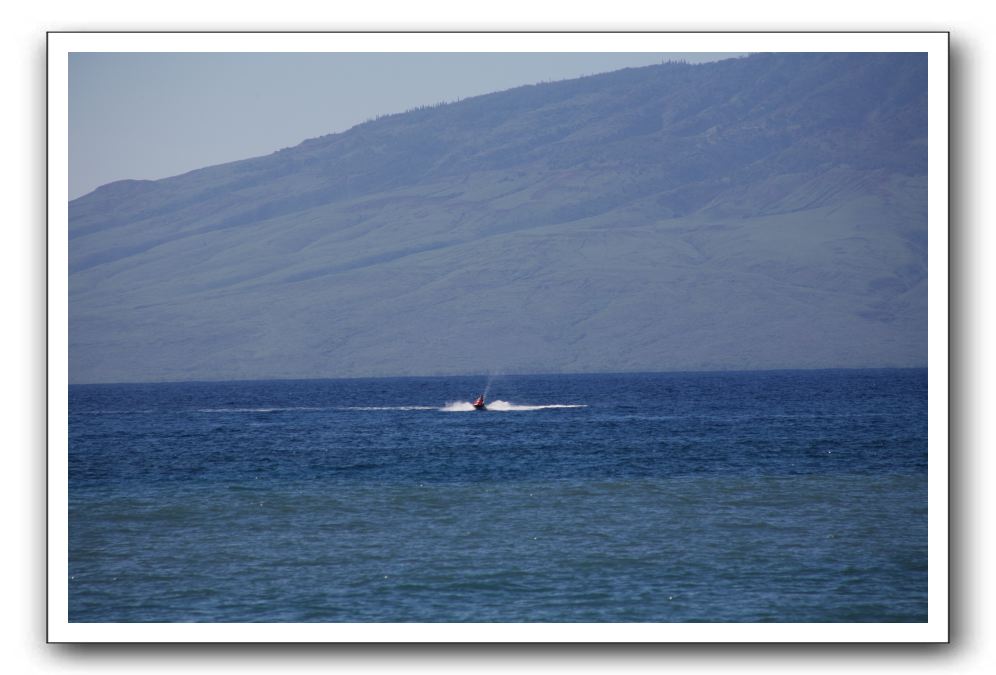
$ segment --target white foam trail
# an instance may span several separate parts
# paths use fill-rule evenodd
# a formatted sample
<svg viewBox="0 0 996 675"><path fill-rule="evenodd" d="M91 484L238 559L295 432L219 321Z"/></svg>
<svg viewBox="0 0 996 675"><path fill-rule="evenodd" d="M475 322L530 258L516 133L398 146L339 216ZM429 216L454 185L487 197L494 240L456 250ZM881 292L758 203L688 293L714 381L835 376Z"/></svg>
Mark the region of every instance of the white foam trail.
<svg viewBox="0 0 996 675"><path fill-rule="evenodd" d="M436 410L435 406L360 406L356 407L352 407L338 408L344 410L371 411L378 411L397 410L401 411L422 410Z"/></svg>
<svg viewBox="0 0 996 675"><path fill-rule="evenodd" d="M530 411L546 409L567 408L577 408L588 407L583 404L556 404L534 405L520 405L502 400L496 400L487 404L488 410L507 411Z"/></svg>
<svg viewBox="0 0 996 675"><path fill-rule="evenodd" d="M442 409L435 406L358 406L329 408L313 407L269 407L247 408L204 408L197 411L203 413L263 413L287 411L313 411L332 410L355 411L402 411L439 410L447 412L462 412L475 411L473 404L468 401L448 402ZM487 409L493 411L530 411L561 408L582 408L587 406L583 404L518 405L502 400L496 400L487 403Z"/></svg>
<svg viewBox="0 0 996 675"><path fill-rule="evenodd" d="M515 404L502 400L494 400L486 404L488 410L493 411L531 411L547 409L566 408L581 408L588 406L584 404L556 404L534 405L521 405ZM462 402L449 402L440 410L448 412L457 412L474 411L473 403L460 401Z"/></svg>
<svg viewBox="0 0 996 675"><path fill-rule="evenodd" d="M457 412L474 411L475 409L470 402L459 401L457 402L449 402L440 410L448 412Z"/></svg>
<svg viewBox="0 0 996 675"><path fill-rule="evenodd" d="M226 413L265 412L292 411L314 411L325 410L324 408L314 407L269 407L265 408L212 408L198 409L197 412L206 413Z"/></svg>

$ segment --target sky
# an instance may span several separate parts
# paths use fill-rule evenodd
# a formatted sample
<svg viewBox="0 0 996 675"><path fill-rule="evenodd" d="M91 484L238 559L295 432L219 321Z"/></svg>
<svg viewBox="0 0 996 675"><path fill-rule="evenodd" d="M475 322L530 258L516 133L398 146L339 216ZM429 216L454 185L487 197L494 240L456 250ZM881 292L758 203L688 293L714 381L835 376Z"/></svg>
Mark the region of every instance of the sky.
<svg viewBox="0 0 996 675"><path fill-rule="evenodd" d="M740 55L728 53L72 53L69 60L69 195L72 200L102 185L121 179L157 179L216 164L263 155L314 137L342 131L378 115L400 112L416 106L450 101L522 85L649 65L672 59L703 62Z"/></svg>

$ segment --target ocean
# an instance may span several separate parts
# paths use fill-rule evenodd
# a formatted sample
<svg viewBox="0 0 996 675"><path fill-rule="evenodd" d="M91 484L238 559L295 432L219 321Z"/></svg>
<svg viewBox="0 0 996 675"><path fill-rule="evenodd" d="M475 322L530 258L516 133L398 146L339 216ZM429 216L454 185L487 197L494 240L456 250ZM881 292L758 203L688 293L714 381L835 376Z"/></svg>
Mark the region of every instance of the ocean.
<svg viewBox="0 0 996 675"><path fill-rule="evenodd" d="M927 618L927 373L926 369L647 374L502 376L96 385L69 386L69 620L73 622L925 622ZM490 411L474 411L469 402L487 388Z"/></svg>

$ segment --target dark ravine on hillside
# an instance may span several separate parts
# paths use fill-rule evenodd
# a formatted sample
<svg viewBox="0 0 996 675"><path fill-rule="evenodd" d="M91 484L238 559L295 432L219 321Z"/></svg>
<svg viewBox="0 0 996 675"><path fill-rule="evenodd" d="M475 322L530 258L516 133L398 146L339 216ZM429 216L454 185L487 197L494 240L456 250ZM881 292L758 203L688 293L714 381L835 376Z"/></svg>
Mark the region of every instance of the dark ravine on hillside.
<svg viewBox="0 0 996 675"><path fill-rule="evenodd" d="M917 54L762 54L701 65L667 64L520 88L386 117L265 156L154 181L119 181L70 202L70 380L84 382L330 377L423 374L908 366L926 365L927 196L926 55Z"/></svg>

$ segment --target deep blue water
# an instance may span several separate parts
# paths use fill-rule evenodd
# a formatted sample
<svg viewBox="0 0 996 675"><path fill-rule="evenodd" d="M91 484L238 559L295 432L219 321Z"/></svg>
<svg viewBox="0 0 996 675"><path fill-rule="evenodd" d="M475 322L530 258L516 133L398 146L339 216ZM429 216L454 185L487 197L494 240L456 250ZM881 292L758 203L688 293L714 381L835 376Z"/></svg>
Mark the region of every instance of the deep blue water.
<svg viewBox="0 0 996 675"><path fill-rule="evenodd" d="M462 411L485 384L485 378L419 378L70 386L69 620L84 622L360 622L433 621L758 622L921 622L927 619L927 370L870 370L618 375L507 376L493 379L488 396L501 411Z"/></svg>

